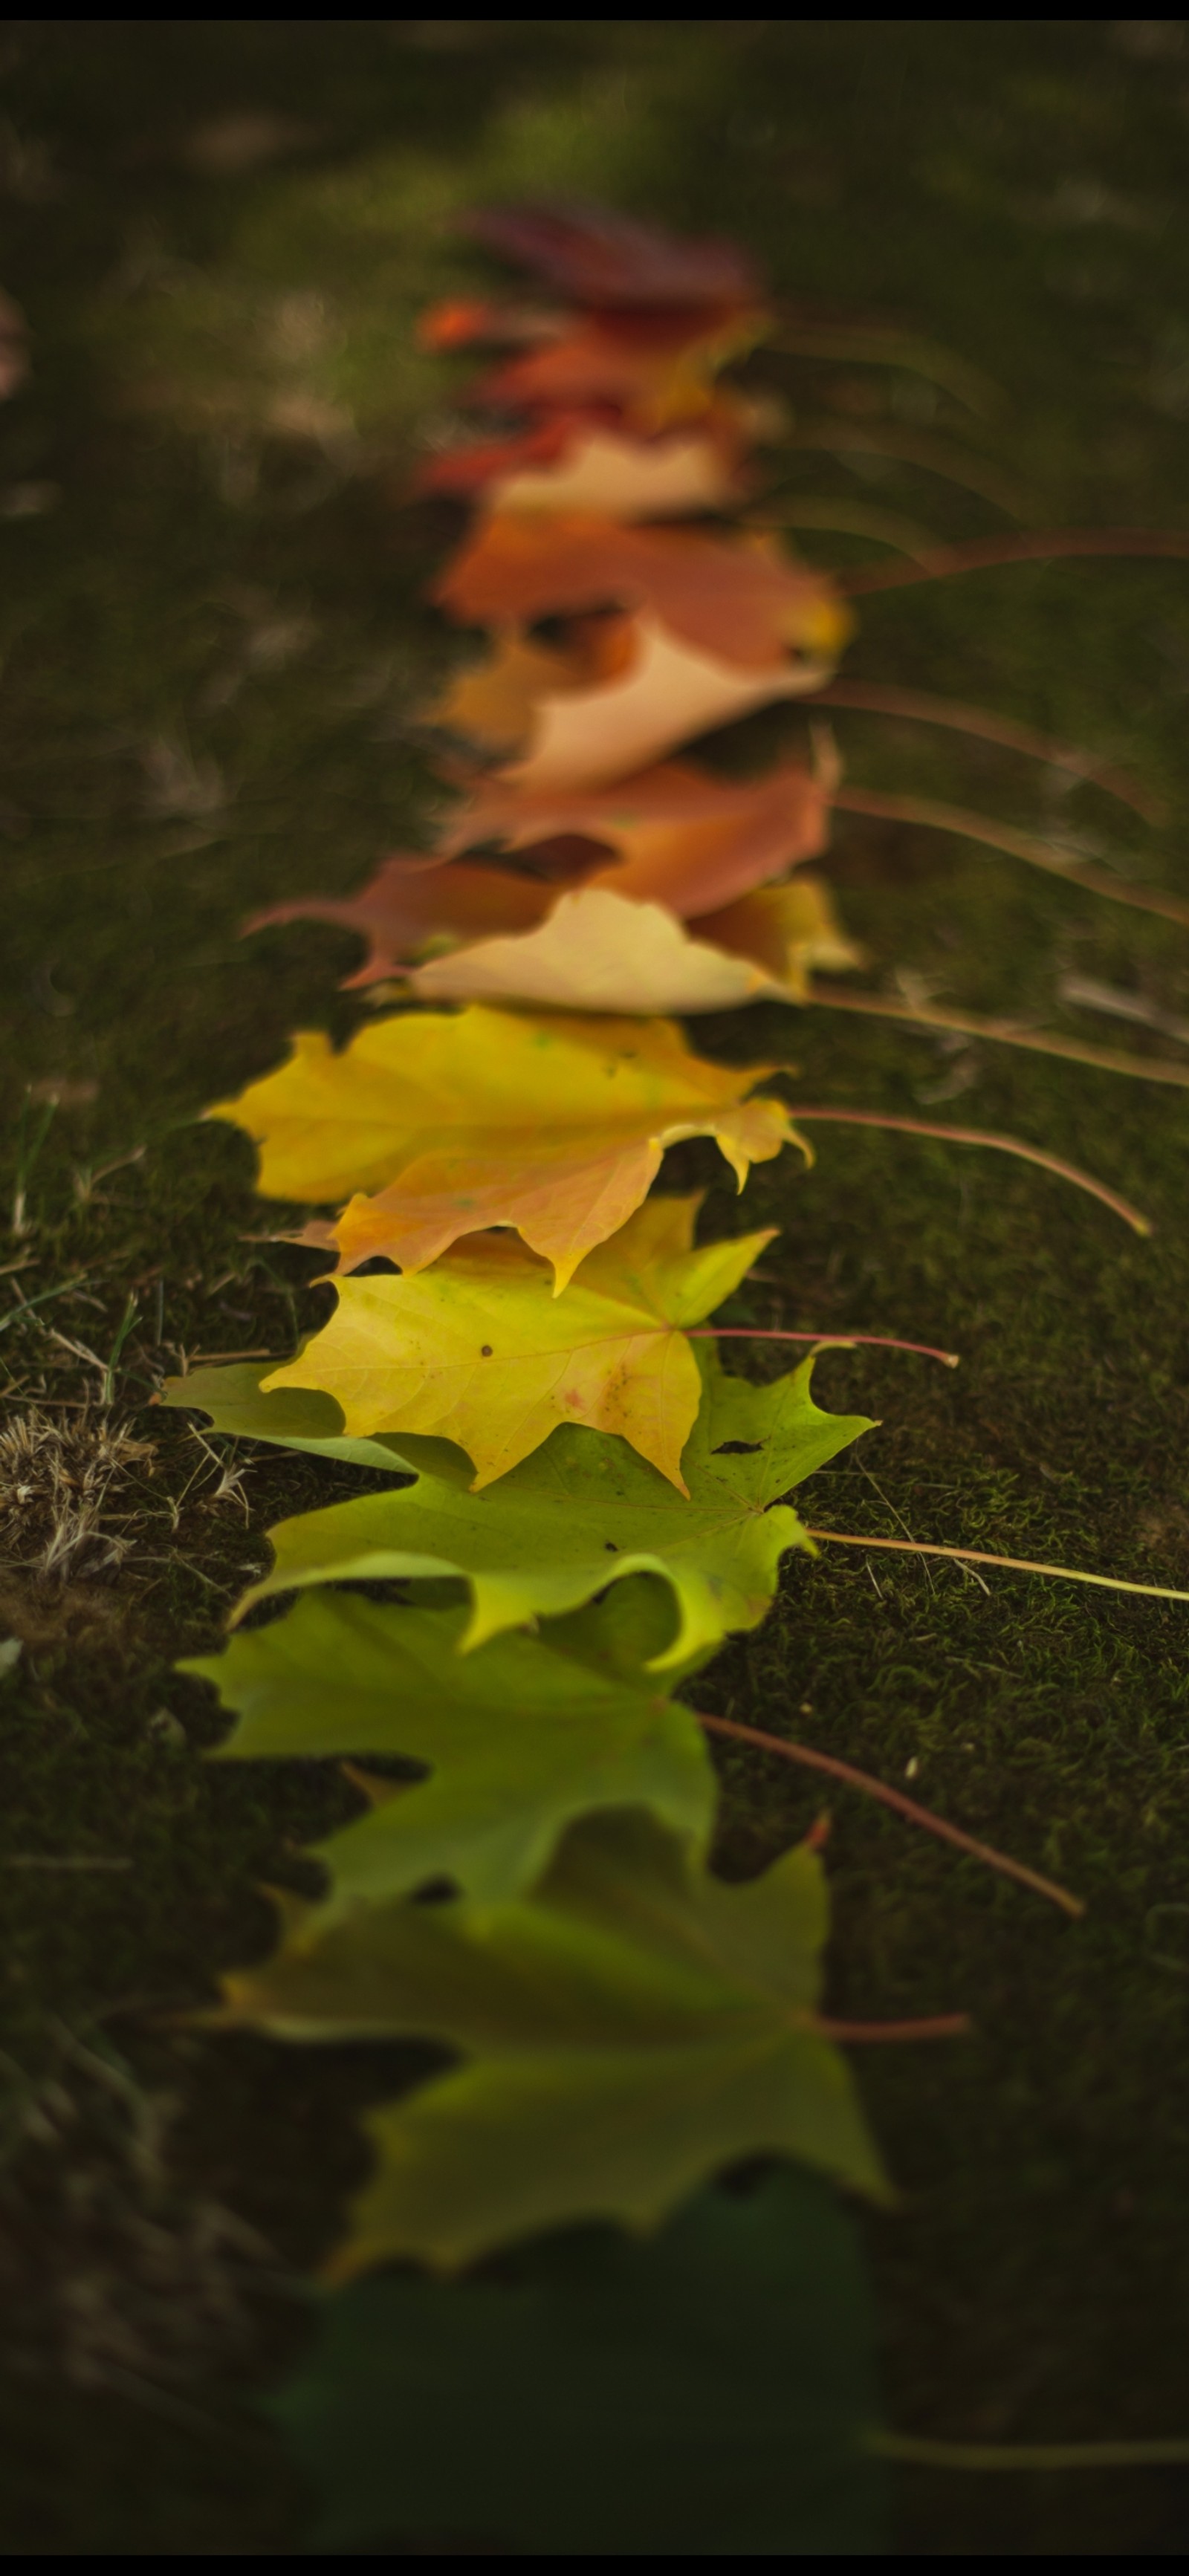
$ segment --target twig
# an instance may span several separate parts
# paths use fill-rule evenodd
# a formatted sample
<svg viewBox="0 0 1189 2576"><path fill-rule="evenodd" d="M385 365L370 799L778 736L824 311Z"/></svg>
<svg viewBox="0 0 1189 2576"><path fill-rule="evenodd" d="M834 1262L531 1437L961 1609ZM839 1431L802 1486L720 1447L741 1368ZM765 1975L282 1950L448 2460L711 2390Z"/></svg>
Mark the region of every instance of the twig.
<svg viewBox="0 0 1189 2576"><path fill-rule="evenodd" d="M1067 1579L1114 1591L1189 1603L1189 1590L1135 1582L1062 1566L969 1549L887 1538L875 1538L808 1528L806 1534L816 1541L851 1545L856 1547L914 1553Z"/></svg>
<svg viewBox="0 0 1189 2576"><path fill-rule="evenodd" d="M1189 901L1155 890L1132 886L1103 870L1084 866L1051 842L969 811L924 798L889 794L858 788L838 788L830 799L837 808L878 818L907 822L942 830L1022 860L1069 883L1123 905L1189 928Z"/></svg>
<svg viewBox="0 0 1189 2576"><path fill-rule="evenodd" d="M941 1819L911 1799L854 1766L792 1740L777 1737L739 1722L695 1712L701 1725L710 1732L736 1738L802 1766L827 1773L870 1796L960 1850L1048 1898L1074 1919L1084 1915L1085 1904L1063 1887Z"/></svg>
<svg viewBox="0 0 1189 2576"><path fill-rule="evenodd" d="M824 1122L891 1130L959 1144L983 1146L1007 1152L1063 1178L1106 1205L1140 1235L1149 1236L1153 1230L1150 1221L1115 1192L1062 1159L1010 1137L987 1131L952 1127L889 1114L830 1107L797 1107L791 1111L792 1119L810 1123Z"/></svg>

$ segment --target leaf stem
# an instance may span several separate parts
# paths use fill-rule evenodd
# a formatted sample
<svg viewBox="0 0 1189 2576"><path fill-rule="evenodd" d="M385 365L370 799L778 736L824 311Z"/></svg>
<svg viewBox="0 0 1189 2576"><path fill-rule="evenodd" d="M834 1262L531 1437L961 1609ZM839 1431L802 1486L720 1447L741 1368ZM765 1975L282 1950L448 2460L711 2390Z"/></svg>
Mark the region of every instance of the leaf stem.
<svg viewBox="0 0 1189 2576"><path fill-rule="evenodd" d="M1177 2436L1151 2439L1004 2445L956 2442L900 2434L875 2427L866 2437L866 2446L880 2456L909 2465L964 2471L1061 2471L1189 2463L1189 2438Z"/></svg>
<svg viewBox="0 0 1189 2576"><path fill-rule="evenodd" d="M952 1369L960 1364L960 1356L934 1347L892 1337L870 1334L835 1334L739 1327L725 1328L687 1328L684 1338L760 1338L799 1343L812 1343L820 1347L850 1348L859 1345L886 1348L931 1357Z"/></svg>
<svg viewBox="0 0 1189 2576"><path fill-rule="evenodd" d="M741 1740L800 1765L826 1773L867 1794L960 1850L1048 1898L1074 1919L1082 1917L1086 1906L1068 1890L945 1821L906 1796L854 1766L792 1740L783 1739L735 1721L695 1712L701 1725L710 1732Z"/></svg>
<svg viewBox="0 0 1189 2576"><path fill-rule="evenodd" d="M1135 1582L1053 1564L1015 1558L972 1549L880 1537L869 1537L808 1528L806 1534L818 1542L845 1544L861 1548L913 1553L1072 1580L1113 1591L1175 1601L1189 1602L1189 1590Z"/></svg>
<svg viewBox="0 0 1189 2576"><path fill-rule="evenodd" d="M1106 556L1183 558L1189 555L1189 532L1133 528L1101 528L1025 532L938 549L928 564L879 564L836 577L840 588L852 596L975 570L1028 561L1051 561L1062 557L1085 558Z"/></svg>
<svg viewBox="0 0 1189 2576"><path fill-rule="evenodd" d="M1077 747L1066 745L998 714L943 697L896 686L837 679L813 695L811 703L938 725L991 742L1082 778L1124 802L1153 823L1164 820L1168 807L1129 774Z"/></svg>
<svg viewBox="0 0 1189 2576"><path fill-rule="evenodd" d="M970 2016L963 2012L898 2022L872 2023L816 2018L813 2026L820 2035L845 2044L865 2044L883 2042L902 2042L950 2038L968 2034L972 2026Z"/></svg>
<svg viewBox="0 0 1189 2576"><path fill-rule="evenodd" d="M1063 1159L1011 1137L992 1132L949 1126L896 1115L823 1106L797 1107L790 1112L794 1120L864 1126L968 1145L979 1145L1003 1151L1045 1169L1094 1197L1122 1218L1136 1233L1146 1237L1153 1232L1151 1222L1118 1194Z"/></svg>
<svg viewBox="0 0 1189 2576"><path fill-rule="evenodd" d="M838 787L829 799L836 808L869 816L939 829L1014 857L1095 894L1131 908L1166 919L1182 927L1189 926L1189 902L1163 891L1133 886L1104 870L1084 866L1048 840L971 811L925 798L864 789Z"/></svg>
<svg viewBox="0 0 1189 2576"><path fill-rule="evenodd" d="M818 985L811 987L805 999L815 1006L846 1010L920 1028L954 1032L1118 1074L1189 1088L1189 1064L1167 1059L1135 1057L1125 1052L1022 1028L1019 1024L971 1013L938 1010L929 1005L914 1005L884 996L847 992L831 992Z"/></svg>

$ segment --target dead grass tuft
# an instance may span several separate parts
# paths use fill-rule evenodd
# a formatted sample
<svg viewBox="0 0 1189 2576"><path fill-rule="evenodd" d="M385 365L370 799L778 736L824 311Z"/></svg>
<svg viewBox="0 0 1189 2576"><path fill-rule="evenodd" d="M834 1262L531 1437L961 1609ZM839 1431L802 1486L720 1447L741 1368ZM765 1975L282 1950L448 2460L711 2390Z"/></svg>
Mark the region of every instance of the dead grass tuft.
<svg viewBox="0 0 1189 2576"><path fill-rule="evenodd" d="M156 1458L155 1444L135 1438L105 1413L85 1411L66 1426L35 1408L0 1431L0 1565L25 1568L58 1586L84 1571L89 1578L116 1571L135 1543L123 1526L133 1515L112 1512L113 1500L131 1483L153 1474Z"/></svg>

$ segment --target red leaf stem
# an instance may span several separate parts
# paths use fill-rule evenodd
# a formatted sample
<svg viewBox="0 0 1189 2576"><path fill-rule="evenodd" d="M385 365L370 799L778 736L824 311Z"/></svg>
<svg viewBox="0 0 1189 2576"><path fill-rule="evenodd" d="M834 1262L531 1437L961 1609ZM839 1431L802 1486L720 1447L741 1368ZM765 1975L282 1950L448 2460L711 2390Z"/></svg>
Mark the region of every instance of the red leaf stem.
<svg viewBox="0 0 1189 2576"><path fill-rule="evenodd" d="M801 1766L824 1772L863 1792L958 1849L1048 1898L1075 1919L1085 1913L1085 1905L1066 1889L933 1814L913 1800L852 1765L793 1740L783 1739L742 1723L696 1711L697 1720L707 1731L743 1741ZM815 1538L828 1534L809 1532Z"/></svg>

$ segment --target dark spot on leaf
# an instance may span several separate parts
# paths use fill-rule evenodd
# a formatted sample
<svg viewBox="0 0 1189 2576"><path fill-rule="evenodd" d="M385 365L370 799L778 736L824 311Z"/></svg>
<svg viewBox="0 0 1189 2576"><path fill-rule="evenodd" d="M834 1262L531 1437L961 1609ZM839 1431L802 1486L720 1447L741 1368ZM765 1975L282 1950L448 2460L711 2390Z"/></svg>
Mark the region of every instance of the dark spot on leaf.
<svg viewBox="0 0 1189 2576"><path fill-rule="evenodd" d="M493 1348L489 1345L485 1345L481 1347L481 1356L487 1357L493 1355Z"/></svg>
<svg viewBox="0 0 1189 2576"><path fill-rule="evenodd" d="M610 1552L619 1552L616 1542L608 1541L604 1543L606 1549Z"/></svg>
<svg viewBox="0 0 1189 2576"><path fill-rule="evenodd" d="M736 1440L728 1440L718 1445L712 1454L716 1455L731 1454L754 1454L764 1447L762 1442L747 1442Z"/></svg>

